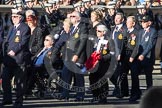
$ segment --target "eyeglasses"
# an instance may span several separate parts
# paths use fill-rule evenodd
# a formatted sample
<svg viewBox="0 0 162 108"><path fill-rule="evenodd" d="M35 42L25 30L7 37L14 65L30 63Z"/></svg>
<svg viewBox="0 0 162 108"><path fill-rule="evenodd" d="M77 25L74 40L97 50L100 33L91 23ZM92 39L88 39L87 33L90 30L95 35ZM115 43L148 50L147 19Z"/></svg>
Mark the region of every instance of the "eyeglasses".
<svg viewBox="0 0 162 108"><path fill-rule="evenodd" d="M27 23L28 21L32 21L37 20L36 16L30 15L26 18Z"/></svg>
<svg viewBox="0 0 162 108"><path fill-rule="evenodd" d="M100 33L104 31L97 30L96 31Z"/></svg>
<svg viewBox="0 0 162 108"><path fill-rule="evenodd" d="M18 16L12 16L12 18L18 18Z"/></svg>
<svg viewBox="0 0 162 108"><path fill-rule="evenodd" d="M70 16L71 18L75 18L77 16Z"/></svg>

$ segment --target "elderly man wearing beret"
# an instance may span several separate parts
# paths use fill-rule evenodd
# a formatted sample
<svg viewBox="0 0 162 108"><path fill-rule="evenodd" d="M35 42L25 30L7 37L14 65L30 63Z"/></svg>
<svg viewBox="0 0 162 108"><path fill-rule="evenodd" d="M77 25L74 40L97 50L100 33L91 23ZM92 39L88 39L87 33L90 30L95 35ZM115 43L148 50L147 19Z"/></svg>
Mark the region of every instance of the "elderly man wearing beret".
<svg viewBox="0 0 162 108"><path fill-rule="evenodd" d="M3 51L3 62L4 66L3 70L2 79L3 80L2 85L4 91L3 94L3 98L2 105L12 104L11 82L12 77L15 76L16 88L16 98L14 106L15 108L19 108L23 106L23 97L25 85L26 73L26 66L29 64L30 60L28 48L28 44L30 35L30 28L23 22L23 17L21 13L16 9L12 9L12 18L13 25L10 26L6 39L5 39L2 47Z"/></svg>

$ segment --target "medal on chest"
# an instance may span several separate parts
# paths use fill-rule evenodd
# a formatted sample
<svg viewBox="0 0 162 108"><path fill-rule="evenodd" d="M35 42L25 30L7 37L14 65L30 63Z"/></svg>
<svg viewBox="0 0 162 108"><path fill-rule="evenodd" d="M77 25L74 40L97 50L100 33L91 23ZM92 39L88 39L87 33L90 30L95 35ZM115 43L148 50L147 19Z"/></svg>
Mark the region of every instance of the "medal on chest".
<svg viewBox="0 0 162 108"><path fill-rule="evenodd" d="M123 35L121 34L119 34L118 38L119 40L123 39Z"/></svg>

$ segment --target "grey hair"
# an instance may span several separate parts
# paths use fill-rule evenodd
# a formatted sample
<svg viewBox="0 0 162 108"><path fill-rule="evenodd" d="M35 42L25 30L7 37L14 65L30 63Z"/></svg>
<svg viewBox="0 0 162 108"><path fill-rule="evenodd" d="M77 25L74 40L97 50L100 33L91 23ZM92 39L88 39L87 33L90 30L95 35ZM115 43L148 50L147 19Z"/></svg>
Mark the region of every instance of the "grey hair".
<svg viewBox="0 0 162 108"><path fill-rule="evenodd" d="M117 12L116 15L120 15L123 20L124 18L124 14L120 12Z"/></svg>
<svg viewBox="0 0 162 108"><path fill-rule="evenodd" d="M130 18L134 21L132 22L136 22L135 16L129 16L128 15L127 20Z"/></svg>
<svg viewBox="0 0 162 108"><path fill-rule="evenodd" d="M79 11L75 11L72 13L75 13L77 17L80 17L81 19L81 13Z"/></svg>
<svg viewBox="0 0 162 108"><path fill-rule="evenodd" d="M50 37L54 43L55 40L53 35L49 34L49 35L44 36L46 37Z"/></svg>

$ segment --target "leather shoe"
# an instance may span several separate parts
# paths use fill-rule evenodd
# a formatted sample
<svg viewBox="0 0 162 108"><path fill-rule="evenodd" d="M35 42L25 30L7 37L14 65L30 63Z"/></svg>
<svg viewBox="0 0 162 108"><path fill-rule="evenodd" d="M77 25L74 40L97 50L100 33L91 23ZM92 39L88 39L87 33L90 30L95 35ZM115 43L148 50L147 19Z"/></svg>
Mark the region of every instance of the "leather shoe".
<svg viewBox="0 0 162 108"><path fill-rule="evenodd" d="M14 108L23 108L23 104L21 103L15 103L13 107Z"/></svg>
<svg viewBox="0 0 162 108"><path fill-rule="evenodd" d="M98 98L97 97L93 97L90 101L92 103L99 101L98 100Z"/></svg>
<svg viewBox="0 0 162 108"><path fill-rule="evenodd" d="M118 98L128 97L130 95L128 94L124 94L120 93L115 96Z"/></svg>
<svg viewBox="0 0 162 108"><path fill-rule="evenodd" d="M69 99L70 98L62 95L61 94L58 98L59 100L63 100L68 101Z"/></svg>
<svg viewBox="0 0 162 108"><path fill-rule="evenodd" d="M82 97L78 97L73 101L79 102L80 101L84 101L84 98Z"/></svg>
<svg viewBox="0 0 162 108"><path fill-rule="evenodd" d="M101 99L97 102L100 104L106 104L107 103L107 99L105 98L103 99Z"/></svg>
<svg viewBox="0 0 162 108"><path fill-rule="evenodd" d="M12 101L2 101L1 106L10 105L12 104Z"/></svg>
<svg viewBox="0 0 162 108"><path fill-rule="evenodd" d="M129 102L135 102L142 97L139 95L134 95L136 96L132 96L129 98Z"/></svg>

